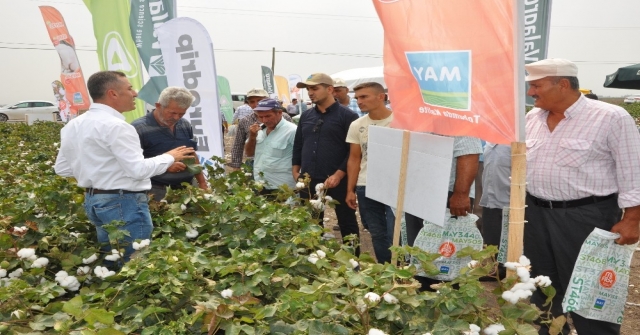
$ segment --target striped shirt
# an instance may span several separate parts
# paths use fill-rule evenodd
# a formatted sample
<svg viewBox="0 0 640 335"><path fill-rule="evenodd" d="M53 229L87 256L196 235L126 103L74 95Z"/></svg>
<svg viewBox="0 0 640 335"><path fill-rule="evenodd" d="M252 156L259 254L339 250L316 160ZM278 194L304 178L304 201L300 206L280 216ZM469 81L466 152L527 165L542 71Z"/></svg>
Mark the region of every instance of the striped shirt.
<svg viewBox="0 0 640 335"><path fill-rule="evenodd" d="M238 121L254 113L250 106L246 104L243 105L238 107L235 112L232 121L234 124Z"/></svg>
<svg viewBox="0 0 640 335"><path fill-rule="evenodd" d="M622 209L640 205L640 135L631 116L621 107L595 100L588 99L581 95L576 102L565 111L565 118L560 121L552 133L547 126L548 111L536 108L527 114L526 119L527 175L527 191L535 197L555 201L580 199L591 196L603 196L618 192L618 204Z"/></svg>
<svg viewBox="0 0 640 335"><path fill-rule="evenodd" d="M476 154L482 154L482 147L480 139L472 137L457 136L459 137L454 137L453 158L449 183L449 191L453 192L455 184L456 179L457 163L457 158L461 156ZM475 181L471 184L470 190L469 197L475 198Z"/></svg>

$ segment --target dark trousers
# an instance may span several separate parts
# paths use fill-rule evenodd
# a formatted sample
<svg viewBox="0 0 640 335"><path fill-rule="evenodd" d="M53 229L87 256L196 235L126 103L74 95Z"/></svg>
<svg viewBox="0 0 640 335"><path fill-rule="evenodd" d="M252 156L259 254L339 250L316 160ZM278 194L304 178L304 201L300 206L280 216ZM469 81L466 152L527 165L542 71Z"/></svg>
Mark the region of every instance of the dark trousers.
<svg viewBox="0 0 640 335"><path fill-rule="evenodd" d="M502 224L503 208L494 208L482 207L482 211L483 223L480 230L483 238L484 244L499 247L502 230Z"/></svg>
<svg viewBox="0 0 640 335"><path fill-rule="evenodd" d="M378 262L382 264L391 262L391 252L389 248L392 246L395 220L395 216L389 206L375 200L366 197L366 186L357 186L356 191L360 213L362 220L368 222L369 229L376 258Z"/></svg>
<svg viewBox="0 0 640 335"><path fill-rule="evenodd" d="M413 246L419 232L424 226L424 220L409 213L405 213L406 230L407 238L407 242L409 246ZM419 281L422 285L420 289L422 291L436 291L429 287L433 284L437 284L443 281L430 278L419 276L415 276L414 278ZM473 213L474 198L470 198L470 203L472 208L470 213ZM454 194L449 191L447 200L448 199ZM449 199L447 201L446 208L449 208Z"/></svg>
<svg viewBox="0 0 640 335"><path fill-rule="evenodd" d="M327 190L326 195L330 196L335 200L339 202L339 204L335 205L335 210L341 234L343 238L349 235L355 235L359 238L359 229L355 212L355 210L350 208L346 203L347 178L343 178L339 184L335 187ZM316 179L312 178L308 189L315 193L315 186L320 183L324 183L325 179ZM309 194L307 190L305 190L299 193L302 198L311 199L312 195ZM320 225L323 225L324 212L321 212L319 217L320 221ZM359 255L359 246L356 250L356 254Z"/></svg>
<svg viewBox="0 0 640 335"><path fill-rule="evenodd" d="M552 301L551 313L555 316L562 315L562 301L569 284L573 269L583 243L595 227L608 231L621 219L621 211L617 204L617 197L592 204L578 207L566 208L548 208L538 207L528 195L526 200L527 208L525 214L524 247L524 253L531 261L531 276L545 275L549 277L557 293ZM571 312L573 324L579 335L607 335L620 333L620 325L606 322L588 319ZM538 289L531 298L531 302L536 304L540 309L545 310L542 306L547 297ZM548 334L548 328L542 324L538 334L544 335ZM566 323L562 334L569 334L570 328Z"/></svg>

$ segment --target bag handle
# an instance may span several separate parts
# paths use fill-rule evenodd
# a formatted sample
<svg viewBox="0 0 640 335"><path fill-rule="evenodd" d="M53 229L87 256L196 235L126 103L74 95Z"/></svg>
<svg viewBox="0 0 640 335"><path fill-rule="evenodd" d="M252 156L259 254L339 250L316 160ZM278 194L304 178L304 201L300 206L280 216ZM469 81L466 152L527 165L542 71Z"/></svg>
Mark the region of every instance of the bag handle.
<svg viewBox="0 0 640 335"><path fill-rule="evenodd" d="M613 233L609 231L604 230L599 228L594 228L593 234L594 233L604 239L611 240L615 240L621 237L619 233Z"/></svg>

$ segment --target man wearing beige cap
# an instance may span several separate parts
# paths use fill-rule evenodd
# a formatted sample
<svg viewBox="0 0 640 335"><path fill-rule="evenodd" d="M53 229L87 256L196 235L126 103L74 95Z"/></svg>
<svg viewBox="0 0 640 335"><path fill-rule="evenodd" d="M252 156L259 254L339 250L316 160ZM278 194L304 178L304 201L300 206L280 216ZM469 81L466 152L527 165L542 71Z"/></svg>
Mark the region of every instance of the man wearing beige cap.
<svg viewBox="0 0 640 335"><path fill-rule="evenodd" d="M294 180L298 180L303 173L308 173L311 178L310 190L314 190L317 184L324 183L328 195L339 202L335 209L342 237L353 234L360 236L355 211L346 204L347 182L346 173L349 154L349 144L345 142L350 123L358 118L357 114L335 101L333 94L333 78L320 72L309 76L306 81L297 83L297 88L307 88L309 98L316 106L301 115L295 138L292 163ZM305 193L300 195L309 198L311 194Z"/></svg>
<svg viewBox="0 0 640 335"><path fill-rule="evenodd" d="M257 106L260 100L267 98L269 98L269 95L264 89L254 88L247 92L246 99L247 104L239 107L235 114L244 113L239 120L235 137L231 153L231 162L227 164L232 170L237 170L241 167L244 153L245 144L248 138L250 126L258 122L258 118L253 111ZM288 121L292 119L286 114L282 117ZM247 164L252 165L252 160L248 160ZM234 116L234 123L236 119Z"/></svg>
<svg viewBox="0 0 640 335"><path fill-rule="evenodd" d="M526 115L527 175L527 205L524 241L524 253L531 261L532 276L543 275L549 276L557 293L552 302L552 315L557 316L563 313L562 301L567 290L573 290L569 282L582 245L595 227L621 235L614 241L622 246L638 242L640 217L640 137L632 117L621 107L585 98L578 89L577 66L568 60L560 59L547 59L525 65L528 75L525 79L531 84L527 94L535 99L535 108ZM621 325L585 318L572 311L573 324L579 335L590 335L619 334ZM541 307L547 298L538 290L530 300ZM542 324L539 334L548 334L548 327ZM563 334L569 334L569 325L564 325ZM626 211L621 220L621 207Z"/></svg>
<svg viewBox="0 0 640 335"><path fill-rule="evenodd" d="M360 116L363 116L364 114L358 106L356 99L350 97L348 93L349 93L349 89L346 83L343 79L339 78L334 78L334 96L339 103L343 106L348 108L355 112Z"/></svg>

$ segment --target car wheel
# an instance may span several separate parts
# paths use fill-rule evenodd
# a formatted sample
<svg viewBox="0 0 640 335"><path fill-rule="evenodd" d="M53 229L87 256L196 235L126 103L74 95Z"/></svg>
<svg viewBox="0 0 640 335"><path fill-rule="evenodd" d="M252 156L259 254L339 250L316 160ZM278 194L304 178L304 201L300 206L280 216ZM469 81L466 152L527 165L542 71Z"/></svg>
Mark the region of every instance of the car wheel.
<svg viewBox="0 0 640 335"><path fill-rule="evenodd" d="M4 122L8 121L8 116L5 114L0 113L0 122Z"/></svg>
<svg viewBox="0 0 640 335"><path fill-rule="evenodd" d="M53 112L56 121L61 122L62 120L59 112Z"/></svg>

